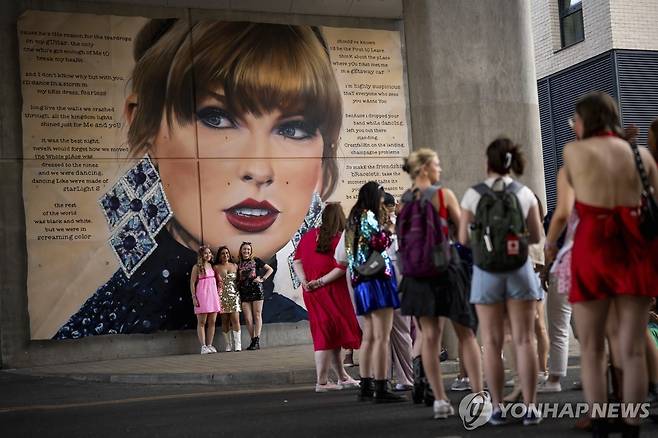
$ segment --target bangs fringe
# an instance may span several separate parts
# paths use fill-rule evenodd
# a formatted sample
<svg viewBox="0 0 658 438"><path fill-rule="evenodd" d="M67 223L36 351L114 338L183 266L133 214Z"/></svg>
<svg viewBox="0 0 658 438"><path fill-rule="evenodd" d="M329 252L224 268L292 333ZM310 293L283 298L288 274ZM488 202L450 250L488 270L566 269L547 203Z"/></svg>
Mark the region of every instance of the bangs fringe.
<svg viewBox="0 0 658 438"><path fill-rule="evenodd" d="M302 115L318 125L324 136L336 141L342 117L340 94L323 46L310 28L265 24L221 22L203 20L194 26L190 38L192 47L182 48L173 63L168 82L166 104L168 117L173 112L179 121L192 122L197 102L212 92L222 91L226 99L227 110L238 116L251 113L257 116L279 109L284 115ZM192 89L196 89L196 96L189 95Z"/></svg>

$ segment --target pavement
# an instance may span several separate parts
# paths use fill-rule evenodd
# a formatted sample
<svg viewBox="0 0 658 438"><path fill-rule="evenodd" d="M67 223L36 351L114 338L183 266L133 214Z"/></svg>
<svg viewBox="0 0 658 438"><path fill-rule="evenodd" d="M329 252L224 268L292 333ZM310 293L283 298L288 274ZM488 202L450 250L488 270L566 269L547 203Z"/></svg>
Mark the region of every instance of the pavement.
<svg viewBox="0 0 658 438"><path fill-rule="evenodd" d="M86 381L145 384L204 384L221 385L229 387L242 386L270 386L314 383L316 379L313 346L311 344L265 348L255 351L229 352L202 355L198 354L175 355L143 358L120 359L3 370L2 372L43 377L59 377ZM442 363L442 369L445 375L458 374L459 366L457 361L447 361ZM352 376L358 376L358 367L346 368ZM355 362L358 362L358 352L355 352Z"/></svg>

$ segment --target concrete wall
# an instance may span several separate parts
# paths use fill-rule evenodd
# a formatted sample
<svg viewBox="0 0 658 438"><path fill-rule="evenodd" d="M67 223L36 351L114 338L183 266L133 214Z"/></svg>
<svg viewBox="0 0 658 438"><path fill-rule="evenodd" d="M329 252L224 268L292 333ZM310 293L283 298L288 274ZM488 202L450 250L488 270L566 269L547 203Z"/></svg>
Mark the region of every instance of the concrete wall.
<svg viewBox="0 0 658 438"><path fill-rule="evenodd" d="M101 336L72 341L30 341L26 291L27 261L22 193L22 145L20 81L16 21L23 11L30 9L37 10L156 17L187 16L189 7L201 5L207 7L222 7L226 10L189 9L191 17L203 16L220 19L378 29L398 30L401 23L397 20L359 17L369 12L358 2L342 2L344 7L319 9L324 12L349 13L358 17L324 16L287 13L308 7L307 3L295 1L251 2L206 1L136 0L132 2L102 1L49 1L26 0L0 2L0 53L4 61L0 64L0 157L0 250L2 254L0 268L0 367L6 368L57 363L198 352L195 331L160 333L151 335ZM263 346L292 345L311 342L307 321L297 324L268 324L263 328L262 342ZM400 15L399 0L386 0L387 7L378 10L371 15L383 16ZM275 10L283 13L229 10L232 4L245 8L249 6L267 11ZM173 4L184 7L165 7Z"/></svg>
<svg viewBox="0 0 658 438"><path fill-rule="evenodd" d="M429 146L439 151L443 161L445 183L461 197L465 189L484 177L485 166L484 153L486 145L496 136L505 134L522 143L529 163L524 181L543 198L544 184L539 131L538 110L529 3L524 0L403 0L404 20L344 17L229 10L192 10L190 14L235 20L389 29L404 29L409 95L409 108L414 147ZM206 2L175 0L136 0L128 4L109 0L102 2L26 0L0 3L0 52L4 61L0 66L0 170L0 246L2 253L0 268L0 343L2 367L20 367L40 364L196 352L195 334L191 332L160 333L153 335L105 336L73 341L30 341L27 312L25 232L21 191L22 148L20 84L17 51L16 19L25 9L31 9L155 17L180 16L189 12L183 8L169 8L162 5L190 6L211 5L220 9L243 3L226 0ZM264 345L291 344L309 341L307 324L266 325L263 336ZM325 1L313 0L312 3L337 5L326 10L357 15L368 14L369 9L359 10L365 3L376 4L382 0ZM271 8L259 10L294 11L293 6L306 4L295 0L270 1ZM453 357L457 351L453 336L445 340ZM359 14L345 7L346 2L357 9ZM382 10L371 9L373 15L382 16ZM393 3L390 14L398 14ZM244 4L265 3L248 1Z"/></svg>
<svg viewBox="0 0 658 438"><path fill-rule="evenodd" d="M468 187L485 177L485 148L497 136L506 135L523 145L528 164L524 180L541 198L545 197L537 96L529 4L524 0L500 0L492 3L475 0L408 0L403 3L413 147L431 147L439 152L443 169L442 180L460 197Z"/></svg>
<svg viewBox="0 0 658 438"><path fill-rule="evenodd" d="M611 0L588 0L582 2L585 40L562 50L561 46L558 4L553 0L531 0L532 27L535 44L535 58L537 79L542 78L607 51L613 48L613 39L611 23ZM620 3L631 4L636 2L624 2L620 0Z"/></svg>

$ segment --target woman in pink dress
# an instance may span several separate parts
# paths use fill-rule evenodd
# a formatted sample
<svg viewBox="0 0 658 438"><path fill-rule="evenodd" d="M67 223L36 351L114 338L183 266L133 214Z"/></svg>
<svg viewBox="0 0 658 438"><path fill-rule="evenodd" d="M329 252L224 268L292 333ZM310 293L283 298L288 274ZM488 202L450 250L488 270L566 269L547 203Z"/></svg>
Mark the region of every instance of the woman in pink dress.
<svg viewBox="0 0 658 438"><path fill-rule="evenodd" d="M220 309L218 286L219 283L211 262L213 258L210 248L206 246L201 246L198 251L197 263L193 267L190 277L190 286L195 313L197 317L197 333L199 341L201 345L201 354L216 353L217 349L212 345L215 331L216 316Z"/></svg>
<svg viewBox="0 0 658 438"><path fill-rule="evenodd" d="M334 253L345 225L345 216L340 205L335 202L327 205L322 215L322 227L309 230L302 238L295 253L294 268L302 284L304 301L307 309L314 346L317 377L316 392L358 387L358 382L350 377L344 369L341 358L341 349L359 349L361 341L361 332L354 311L347 287L345 272L346 267L336 262ZM328 370L330 361L338 378L337 384L333 384L328 381Z"/></svg>

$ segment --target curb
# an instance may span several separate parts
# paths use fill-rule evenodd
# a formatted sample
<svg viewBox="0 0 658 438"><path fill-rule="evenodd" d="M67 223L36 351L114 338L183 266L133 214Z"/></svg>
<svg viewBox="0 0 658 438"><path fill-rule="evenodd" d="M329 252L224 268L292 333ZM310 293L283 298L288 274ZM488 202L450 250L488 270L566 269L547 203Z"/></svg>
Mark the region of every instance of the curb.
<svg viewBox="0 0 658 438"><path fill-rule="evenodd" d="M239 386L280 386L300 384L313 384L317 381L315 369L306 368L286 371L252 372L206 373L168 373L164 374L144 373L118 373L114 374L100 373L50 373L43 371L24 369L4 370L7 372L38 377L51 377L64 378L79 381L111 383L147 384L198 385ZM459 365L457 361L446 361L441 363L442 375L458 374L459 370ZM358 367L347 368L348 373L354 377L358 377L359 371Z"/></svg>

